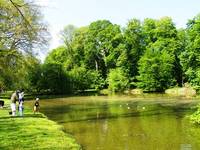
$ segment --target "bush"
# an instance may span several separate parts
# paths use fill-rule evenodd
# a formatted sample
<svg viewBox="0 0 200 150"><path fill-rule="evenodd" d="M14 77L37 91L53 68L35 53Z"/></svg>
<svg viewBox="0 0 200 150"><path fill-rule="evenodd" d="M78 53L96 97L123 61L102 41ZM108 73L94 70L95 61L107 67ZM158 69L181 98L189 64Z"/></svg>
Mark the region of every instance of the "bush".
<svg viewBox="0 0 200 150"><path fill-rule="evenodd" d="M62 66L59 64L52 64L48 63L50 64L44 64L38 67L33 69L32 73L29 73L30 88L33 89L30 91L34 91L34 88L38 94L39 91L40 92L44 93L57 94L66 94L71 93L70 83L69 78L67 74L64 70Z"/></svg>
<svg viewBox="0 0 200 150"><path fill-rule="evenodd" d="M120 92L128 88L129 86L129 81L127 75L124 71L124 70L120 68L115 68L117 69L111 69L108 75L108 78L107 78L109 86L108 87L109 90L113 92Z"/></svg>
<svg viewBox="0 0 200 150"><path fill-rule="evenodd" d="M82 67L74 67L69 73L70 78L71 80L72 88L75 90L79 90L94 89L98 89L96 90L102 89L105 84L105 82L102 77L98 71L91 70L87 70L85 67L81 66Z"/></svg>
<svg viewBox="0 0 200 150"><path fill-rule="evenodd" d="M200 105L198 105L198 107L197 111L190 116L190 119L192 123L196 124L200 124Z"/></svg>

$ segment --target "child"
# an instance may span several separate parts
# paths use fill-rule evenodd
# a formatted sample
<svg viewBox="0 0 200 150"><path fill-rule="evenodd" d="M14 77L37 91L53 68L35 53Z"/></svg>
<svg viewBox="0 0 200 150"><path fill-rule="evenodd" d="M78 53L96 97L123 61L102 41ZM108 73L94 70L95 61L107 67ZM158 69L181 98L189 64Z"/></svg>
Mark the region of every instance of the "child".
<svg viewBox="0 0 200 150"><path fill-rule="evenodd" d="M24 96L24 91L23 88L19 94L18 93L19 97L19 116L23 116L23 112L24 106L23 108Z"/></svg>
<svg viewBox="0 0 200 150"><path fill-rule="evenodd" d="M19 91L18 97L19 95L19 102L22 101L24 102L24 89L22 89L20 93Z"/></svg>
<svg viewBox="0 0 200 150"><path fill-rule="evenodd" d="M23 116L23 108L24 110L23 105L23 101L21 101L23 100L19 101L19 116Z"/></svg>
<svg viewBox="0 0 200 150"><path fill-rule="evenodd" d="M35 112L39 112L39 98L36 98L36 100L34 104L34 115L35 113Z"/></svg>

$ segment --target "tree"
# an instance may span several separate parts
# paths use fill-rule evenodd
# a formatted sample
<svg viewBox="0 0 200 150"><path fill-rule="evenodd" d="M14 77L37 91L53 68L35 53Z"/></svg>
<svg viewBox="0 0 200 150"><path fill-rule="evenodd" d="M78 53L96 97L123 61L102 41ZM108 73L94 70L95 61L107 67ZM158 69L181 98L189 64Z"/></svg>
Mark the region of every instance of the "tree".
<svg viewBox="0 0 200 150"><path fill-rule="evenodd" d="M153 43L157 40L156 33L155 34L156 26L156 22L157 20L149 18L148 18L144 19L144 21L142 27L142 33L144 38L145 46L148 46L148 44Z"/></svg>
<svg viewBox="0 0 200 150"><path fill-rule="evenodd" d="M25 80L25 75L26 65L25 56L21 53L16 51L15 54L9 55L9 53L5 54L4 53L4 57L0 57L0 80L1 84L0 89L8 90L9 89L15 89L19 88L23 86L27 86L26 85L24 78Z"/></svg>
<svg viewBox="0 0 200 150"><path fill-rule="evenodd" d="M89 26L86 39L84 43L84 57L85 63L89 68L90 69L94 69L101 72L102 73L104 78L106 78L107 72L110 68L112 68L117 67L115 63L118 56L113 56L113 53L120 43L122 38L120 27L117 25L113 25L110 21L106 20L98 20L98 21L91 23Z"/></svg>
<svg viewBox="0 0 200 150"><path fill-rule="evenodd" d="M71 93L72 88L70 86L70 81L67 74L66 73L63 69L62 65L58 64L43 64L42 66L42 70L41 77L39 81L40 85L40 89L46 92L57 94L67 94Z"/></svg>
<svg viewBox="0 0 200 150"><path fill-rule="evenodd" d="M160 50L153 47L151 48L150 48L146 51L144 56L139 60L139 73L140 75L136 78L140 81L137 83L136 83L138 87L144 89L145 91L149 91L153 92L157 91L161 92L166 89L174 85L175 81L173 74L172 75L173 70L173 66L174 58L166 51L160 51Z"/></svg>
<svg viewBox="0 0 200 150"><path fill-rule="evenodd" d="M84 62L84 43L88 29L87 27L76 28L72 25L67 25L62 32L63 40L65 40L65 45L59 47L52 50L48 55L45 60L46 63L57 63L62 64L64 68L66 71L70 71L72 69L77 66L85 65Z"/></svg>
<svg viewBox="0 0 200 150"><path fill-rule="evenodd" d="M67 27L66 25L62 31L60 31L61 37L61 38L67 47L68 48L72 47L71 46L71 44L73 40L76 29L76 27L72 25L67 25Z"/></svg>
<svg viewBox="0 0 200 150"><path fill-rule="evenodd" d="M159 20L157 21L156 22L155 36L156 36L158 40L162 38L176 38L177 34L177 31L175 25L170 17L164 17Z"/></svg>
<svg viewBox="0 0 200 150"><path fill-rule="evenodd" d="M200 86L200 68L199 70L200 62L200 34L199 36L200 28L200 15L195 16L193 19L188 21L187 26L186 32L187 32L188 41L187 43L186 50L181 53L181 63L183 67L186 77L186 81L187 81L192 84L192 86L196 87L198 90Z"/></svg>
<svg viewBox="0 0 200 150"><path fill-rule="evenodd" d="M103 87L105 83L101 75L98 71L94 70L90 70L86 69L87 68L83 66L77 67L79 66L75 66L69 73L70 79L71 79L72 89L75 91L79 90L83 91L87 89L94 89L98 90L102 88Z"/></svg>
<svg viewBox="0 0 200 150"><path fill-rule="evenodd" d="M186 81L186 76L184 72L183 66L181 62L181 55L186 49L186 47L188 44L187 34L185 29L179 29L177 35L177 51L175 57L176 60L174 64L175 68L174 66L174 72L175 72L174 74L176 79L179 86L183 86Z"/></svg>
<svg viewBox="0 0 200 150"><path fill-rule="evenodd" d="M63 37L66 41L64 46L54 49L48 56L45 61L46 64L51 64L63 66L63 71L67 74L70 79L70 85L73 90L83 90L91 88L99 89L108 87L113 91L121 91L128 87L132 88L137 86L147 91L164 91L165 89L175 85L182 86L184 82L190 81L194 85L199 86L200 82L200 74L198 58L199 42L199 21L199 16L189 22L186 30L182 29L178 30L170 17L164 17L158 20L146 18L143 22L136 19L133 19L128 22L127 27L121 30L120 26L113 24L107 20L100 20L93 22L87 27L76 28L72 25L68 25L62 32ZM189 61L184 60L189 59Z"/></svg>
<svg viewBox="0 0 200 150"><path fill-rule="evenodd" d="M127 58L128 56L127 63L131 65L129 68L130 69L129 72L131 77L136 77L134 76L138 75L138 70L137 65L138 61L143 54L144 52L144 47L143 36L141 23L140 21L136 19L133 19L129 21L127 27L125 28L124 35L126 47L127 51L126 52Z"/></svg>
<svg viewBox="0 0 200 150"><path fill-rule="evenodd" d="M30 52L33 48L46 44L48 39L48 34L47 27L42 21L42 16L41 14L38 6L31 4L33 3L28 3L23 0L1 0L0 5L1 14L0 21L0 49L1 51L6 50L21 50Z"/></svg>
<svg viewBox="0 0 200 150"><path fill-rule="evenodd" d="M175 25L170 17L164 17L159 20L147 19L144 20L143 27L143 31L145 44L146 49L155 49L161 51L166 51L173 59L174 60L173 65L173 71L171 72L175 78L176 80L177 85L182 86L182 80L183 75L182 71L182 67L180 63L180 59L179 56L182 50L183 51L184 50L184 46L182 40L181 31L179 35L179 33L176 28Z"/></svg>
<svg viewBox="0 0 200 150"><path fill-rule="evenodd" d="M66 52L66 48L63 46L61 46L57 48L52 50L47 56L45 60L45 63L52 63L63 64L66 60L67 56Z"/></svg>
<svg viewBox="0 0 200 150"><path fill-rule="evenodd" d="M39 49L44 47L47 43L49 35L47 30L47 26L43 23L41 14L38 6L35 5L24 0L1 0L0 3L0 61L0 69L1 77L0 81L4 88L11 89L18 87L16 83L20 83L22 87L24 84L24 74L22 73L25 66L24 62L25 53L34 53L33 50Z"/></svg>
<svg viewBox="0 0 200 150"><path fill-rule="evenodd" d="M41 63L36 57L32 55L28 55L26 58L26 68L24 72L26 75L26 80L25 80L27 83L28 84L26 90L27 88L27 91L33 92L37 92L38 94L42 88L41 82L42 74L42 65Z"/></svg>
<svg viewBox="0 0 200 150"><path fill-rule="evenodd" d="M156 34L158 35L158 39L159 41L163 41L163 46L165 47L164 49L172 56L170 57L174 57L174 59L173 76L175 77L177 84L177 85L182 86L183 75L183 71L182 67L180 63L180 56L181 52L185 50L185 47L184 47L182 39L184 35L183 34L181 38L180 32L176 29L175 25L170 17L162 17L157 23Z"/></svg>
<svg viewBox="0 0 200 150"><path fill-rule="evenodd" d="M86 65L85 60L85 42L87 38L88 31L88 27L81 27L75 30L75 31L73 40L71 46L72 44L72 54L70 54L68 55L72 58L71 60L73 61L69 61L71 59L68 59L68 62L67 64L73 64L74 66L77 65L77 66Z"/></svg>

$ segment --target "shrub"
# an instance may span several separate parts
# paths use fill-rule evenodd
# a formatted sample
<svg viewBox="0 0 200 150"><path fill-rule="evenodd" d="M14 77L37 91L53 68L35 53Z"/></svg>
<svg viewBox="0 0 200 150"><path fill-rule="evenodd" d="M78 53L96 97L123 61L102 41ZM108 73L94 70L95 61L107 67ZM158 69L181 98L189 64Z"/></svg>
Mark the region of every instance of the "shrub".
<svg viewBox="0 0 200 150"><path fill-rule="evenodd" d="M198 105L198 107L197 111L190 116L190 119L192 123L196 124L200 124L200 105Z"/></svg>
<svg viewBox="0 0 200 150"><path fill-rule="evenodd" d="M129 87L129 81L127 75L124 71L124 70L120 68L115 68L117 69L111 69L108 75L108 78L107 78L109 86L108 87L109 90L113 92L120 92L124 90Z"/></svg>

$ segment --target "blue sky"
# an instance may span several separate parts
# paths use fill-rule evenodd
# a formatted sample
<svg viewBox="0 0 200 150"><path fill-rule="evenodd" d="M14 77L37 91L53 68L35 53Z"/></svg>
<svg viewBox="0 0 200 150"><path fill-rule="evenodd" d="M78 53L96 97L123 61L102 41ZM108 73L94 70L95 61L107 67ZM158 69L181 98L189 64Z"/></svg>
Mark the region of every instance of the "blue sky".
<svg viewBox="0 0 200 150"><path fill-rule="evenodd" d="M44 19L48 22L52 38L49 49L53 49L60 45L59 35L59 31L63 29L63 27L69 24L72 24L78 27L89 25L90 23L99 19L107 19L114 23L118 24L122 26L125 26L129 19L136 18L142 20L145 18L151 18L158 19L164 16L170 16L178 28L185 27L187 20L192 18L197 15L200 11L200 0L35 0L38 4L42 6L42 11L44 15Z"/></svg>

